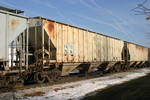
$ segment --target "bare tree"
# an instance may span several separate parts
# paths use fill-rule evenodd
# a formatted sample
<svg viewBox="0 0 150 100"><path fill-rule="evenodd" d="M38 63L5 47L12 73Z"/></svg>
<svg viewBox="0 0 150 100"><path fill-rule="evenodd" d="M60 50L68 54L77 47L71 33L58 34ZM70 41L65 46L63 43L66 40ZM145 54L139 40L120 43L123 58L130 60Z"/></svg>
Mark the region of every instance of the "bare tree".
<svg viewBox="0 0 150 100"><path fill-rule="evenodd" d="M137 15L143 15L143 14L147 16L149 16L145 19L148 20L150 19L150 7L148 4L150 0L144 0L143 2L138 4L137 7L136 7L133 9L131 9L135 12L136 12ZM149 7L147 7L148 5Z"/></svg>

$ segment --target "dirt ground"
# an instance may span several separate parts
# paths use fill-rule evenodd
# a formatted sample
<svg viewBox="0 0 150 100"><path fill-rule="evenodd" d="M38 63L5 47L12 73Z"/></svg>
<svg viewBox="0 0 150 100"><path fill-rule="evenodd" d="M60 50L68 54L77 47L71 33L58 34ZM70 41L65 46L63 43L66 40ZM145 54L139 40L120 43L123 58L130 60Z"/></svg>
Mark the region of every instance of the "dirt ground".
<svg viewBox="0 0 150 100"><path fill-rule="evenodd" d="M123 84L118 85L110 87L110 88L100 91L95 95L91 96L89 96L83 99L84 100L150 100L150 74L148 74L148 75L135 80L130 81Z"/></svg>

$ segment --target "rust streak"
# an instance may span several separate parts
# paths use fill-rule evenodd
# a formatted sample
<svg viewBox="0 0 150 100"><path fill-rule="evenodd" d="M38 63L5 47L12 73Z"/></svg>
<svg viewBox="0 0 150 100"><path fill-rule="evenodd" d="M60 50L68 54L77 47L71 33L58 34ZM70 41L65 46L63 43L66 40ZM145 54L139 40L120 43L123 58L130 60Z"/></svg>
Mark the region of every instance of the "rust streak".
<svg viewBox="0 0 150 100"><path fill-rule="evenodd" d="M54 45L56 45L55 42L55 37L56 39L54 30L55 29L54 22L49 21L45 20L44 21L44 27L46 31L46 32Z"/></svg>
<svg viewBox="0 0 150 100"><path fill-rule="evenodd" d="M12 27L11 31L15 31L18 26L19 26L20 22L19 20L13 19L11 21L11 27Z"/></svg>
<svg viewBox="0 0 150 100"><path fill-rule="evenodd" d="M143 51L144 51L144 47L143 47L136 45L136 49Z"/></svg>

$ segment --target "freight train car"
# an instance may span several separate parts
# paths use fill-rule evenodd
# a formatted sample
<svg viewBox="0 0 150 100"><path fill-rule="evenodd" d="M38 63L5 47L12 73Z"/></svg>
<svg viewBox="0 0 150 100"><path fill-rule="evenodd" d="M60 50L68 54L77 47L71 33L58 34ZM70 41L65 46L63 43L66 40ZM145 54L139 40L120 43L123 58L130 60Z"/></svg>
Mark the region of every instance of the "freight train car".
<svg viewBox="0 0 150 100"><path fill-rule="evenodd" d="M3 40L0 46L1 51L0 56L2 60L0 60L0 87L11 85L19 80L22 82L24 81L33 80L38 83L42 83L47 80L51 82L56 80L60 78L60 76L66 76L70 74L68 73L75 70L79 70L80 73L88 73L92 72L96 67L100 72L109 71L107 72L114 71L126 70L132 67L142 67L147 63L148 59L148 48L143 47L135 44L124 41L108 36L88 30L66 24L52 20L48 19L42 17L28 18L15 14L11 13L7 11L1 11L0 15L2 19L0 19L3 23L3 28L0 28L0 36L1 40Z"/></svg>
<svg viewBox="0 0 150 100"><path fill-rule="evenodd" d="M57 75L64 76L69 75L69 72L74 71L72 70L78 69L81 73L85 73L92 72L94 68L98 68L100 72L101 71L118 71L128 69L134 63L135 66L140 64L141 67L148 59L148 49L144 47L138 45L134 45L136 46L143 49L143 52L129 45L129 43L112 37L107 36L94 32L77 27L62 23L44 18L40 17L36 17L34 18L30 18L29 41L29 50L31 54L29 62L32 66L33 67L31 72L35 72L35 73L38 83L44 82L44 81L47 77L50 81L53 76L55 78L59 76ZM134 54L131 52L135 52L137 54L136 56L141 59L133 59L130 55ZM37 74L37 67L38 67L39 71ZM43 75L45 77L41 78ZM39 78L39 76L41 80L40 82Z"/></svg>
<svg viewBox="0 0 150 100"><path fill-rule="evenodd" d="M129 66L130 67L138 67L147 66L145 65L149 58L148 57L149 49L142 46L139 46L139 45L127 42L126 41L126 45L127 47L129 52L128 53L129 58L128 56L129 59L128 59L130 63Z"/></svg>
<svg viewBox="0 0 150 100"><path fill-rule="evenodd" d="M76 27L58 22L44 18L40 17L36 17L38 18L33 18L28 21L30 21L29 38L29 47L31 51L32 54L36 54L34 53L40 54L41 52L41 57L40 57L33 55L28 58L31 59L35 59L28 63L35 64L35 61L39 61L37 65L46 66L47 68L48 64L54 64L57 69L58 67L61 71L61 76L67 75L72 71L76 69L78 69L83 73L94 71L92 70L97 67L102 70L107 70L112 66L116 64L120 64L123 63L122 57L121 55L124 44L124 42L118 39L107 36L87 30Z"/></svg>
<svg viewBox="0 0 150 100"><path fill-rule="evenodd" d="M27 28L28 28L27 17L19 15L17 14L22 13L24 12L20 10L15 10L3 7L0 6L0 38L1 42L0 45L0 87L7 86L5 85L13 84L15 81L20 80L21 74L25 72L28 68L27 67L27 60L28 56L26 55L28 51L28 47L27 43L25 43L25 37L24 35L28 33ZM20 52L19 54L16 52ZM26 48L27 50L24 49ZM23 36L24 38L22 38ZM23 68L24 66L24 70ZM17 53L14 53L15 52Z"/></svg>

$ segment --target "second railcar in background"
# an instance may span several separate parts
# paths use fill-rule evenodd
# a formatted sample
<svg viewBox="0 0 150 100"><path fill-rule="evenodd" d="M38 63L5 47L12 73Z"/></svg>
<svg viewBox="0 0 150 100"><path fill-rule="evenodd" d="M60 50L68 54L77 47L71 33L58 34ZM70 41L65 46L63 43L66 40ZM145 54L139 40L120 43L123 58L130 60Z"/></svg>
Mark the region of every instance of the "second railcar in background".
<svg viewBox="0 0 150 100"><path fill-rule="evenodd" d="M130 63L129 62L129 67L136 67L147 66L144 64L147 64L149 59L148 57L149 51L149 49L145 47L135 44L127 42L126 41L126 45L128 50L128 60Z"/></svg>

